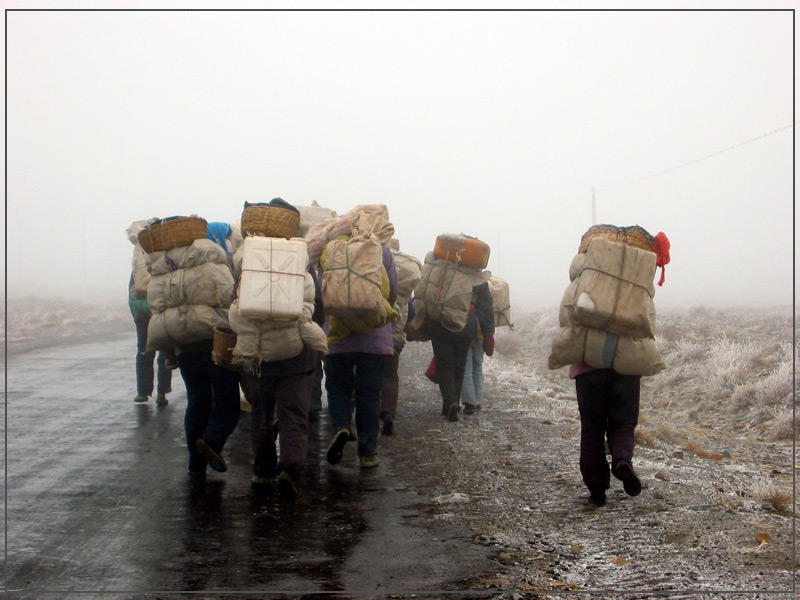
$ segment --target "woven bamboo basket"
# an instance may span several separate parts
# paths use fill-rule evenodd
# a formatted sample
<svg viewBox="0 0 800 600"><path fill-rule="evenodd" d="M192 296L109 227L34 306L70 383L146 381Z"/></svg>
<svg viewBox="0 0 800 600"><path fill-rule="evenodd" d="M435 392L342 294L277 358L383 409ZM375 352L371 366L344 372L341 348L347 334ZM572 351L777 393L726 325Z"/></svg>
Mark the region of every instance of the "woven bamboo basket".
<svg viewBox="0 0 800 600"><path fill-rule="evenodd" d="M233 350L236 345L237 339L237 335L230 329L216 327L214 331L212 355L212 360L219 366L235 370L232 364Z"/></svg>
<svg viewBox="0 0 800 600"><path fill-rule="evenodd" d="M168 250L173 248L190 245L197 239L202 239L206 237L207 229L207 221L196 216L184 217L177 216L165 219L156 222L141 231L138 235L138 241L146 253Z"/></svg>
<svg viewBox="0 0 800 600"><path fill-rule="evenodd" d="M300 213L287 208L278 206L262 204L246 204L242 214L241 223L241 228L243 236L261 236L289 239L297 235L300 222Z"/></svg>
<svg viewBox="0 0 800 600"><path fill-rule="evenodd" d="M585 253L588 249L591 240L597 237L602 237L610 241L615 242L622 243L633 247L652 252L654 244L654 237L643 228L637 225L625 227L619 227L612 225L603 224L590 227L582 237L578 252Z"/></svg>

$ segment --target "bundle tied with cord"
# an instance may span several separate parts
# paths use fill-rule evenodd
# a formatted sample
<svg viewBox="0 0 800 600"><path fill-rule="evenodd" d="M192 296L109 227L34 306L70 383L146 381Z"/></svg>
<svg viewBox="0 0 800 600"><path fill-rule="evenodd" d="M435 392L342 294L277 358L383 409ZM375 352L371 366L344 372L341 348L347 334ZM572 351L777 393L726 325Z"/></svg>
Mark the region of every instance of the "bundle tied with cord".
<svg viewBox="0 0 800 600"><path fill-rule="evenodd" d="M236 296L229 310L230 329L237 335L229 363L236 369L248 369L258 373L262 362L274 362L293 357L300 353L305 345L322 352L327 352L324 330L311 320L314 308L315 285L312 276L308 271L308 257L305 239L296 237L300 220L300 211L280 198L275 198L268 203L251 204L246 202L242 214L241 229L244 236L243 242L233 255L233 268L238 278Z"/></svg>
<svg viewBox="0 0 800 600"><path fill-rule="evenodd" d="M383 326L395 320L400 315L389 302L390 284L383 262L383 249L378 237L370 232L369 228L360 229L354 226L352 236L344 235L327 243L319 262L323 268L322 291L325 313L331 317L327 344L333 345L350 333L363 333ZM374 224L377 215L367 215L369 221Z"/></svg>
<svg viewBox="0 0 800 600"><path fill-rule="evenodd" d="M559 328L554 338L549 363L551 369L582 362L597 368L612 368L623 374L636 375L653 375L664 368L655 345L655 288L653 281L657 267L662 267L669 262L669 243L665 234L661 233L654 237L638 225L630 227L615 227L608 224L591 227L582 238L578 253L573 259L569 269L570 283L563 296L559 311ZM663 272L659 285L663 284Z"/></svg>

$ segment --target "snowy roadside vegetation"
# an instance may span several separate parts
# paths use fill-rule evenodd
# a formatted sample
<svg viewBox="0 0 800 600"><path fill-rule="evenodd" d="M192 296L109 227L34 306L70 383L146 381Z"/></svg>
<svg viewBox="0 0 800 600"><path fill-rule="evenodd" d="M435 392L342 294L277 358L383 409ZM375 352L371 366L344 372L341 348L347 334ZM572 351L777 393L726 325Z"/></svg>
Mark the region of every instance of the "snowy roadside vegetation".
<svg viewBox="0 0 800 600"><path fill-rule="evenodd" d="M520 599L523 592L546 592L623 591L627 598L652 598L654 593L677 593L676 598L735 598L741 592L758 591L763 599L771 592L789 591L797 559L792 552L795 514L792 401L793 391L792 308L695 308L658 312L657 345L667 368L656 376L642 378L642 399L634 463L645 488L639 497L626 497L618 481L612 481L608 505L595 509L588 505L577 465L580 429L574 386L565 369L547 370L547 359L557 323L556 308L514 313L515 329L498 329L495 357L484 359L484 410L453 425L442 421L430 404L437 391L420 373L430 346L413 344L402 354L407 363L417 363L409 381L419 396L409 393L408 412L420 405L413 432L398 424L399 434L413 436L403 448L421 447L418 455L402 460L412 485L433 497L433 518L444 523L459 523L473 530L475 543L494 549L497 572L469 581L470 589L497 589L503 599Z"/></svg>

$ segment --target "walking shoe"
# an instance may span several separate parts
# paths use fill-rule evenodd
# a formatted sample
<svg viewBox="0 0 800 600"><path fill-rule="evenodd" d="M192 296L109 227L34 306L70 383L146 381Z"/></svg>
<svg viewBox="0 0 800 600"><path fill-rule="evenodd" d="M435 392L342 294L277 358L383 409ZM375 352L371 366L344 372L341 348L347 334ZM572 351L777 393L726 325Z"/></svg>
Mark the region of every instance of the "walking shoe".
<svg viewBox="0 0 800 600"><path fill-rule="evenodd" d="M602 506L606 504L606 496L605 491L598 491L596 492L591 492L588 500L591 505L596 506Z"/></svg>
<svg viewBox="0 0 800 600"><path fill-rule="evenodd" d="M447 416L449 422L456 422L459 420L458 411L459 413L459 408L458 404L454 403L449 406L448 412L448 418Z"/></svg>
<svg viewBox="0 0 800 600"><path fill-rule="evenodd" d="M287 471L283 470L277 476L279 496L282 500L289 501L295 500L297 496L297 491L294 483Z"/></svg>
<svg viewBox="0 0 800 600"><path fill-rule="evenodd" d="M158 394L156 399L155 404L161 406L165 406L169 404L169 402L165 394Z"/></svg>
<svg viewBox="0 0 800 600"><path fill-rule="evenodd" d="M216 471L220 472L224 472L227 470L227 466L223 458L211 449L203 439L197 439L195 446L198 451L207 461L210 467Z"/></svg>
<svg viewBox="0 0 800 600"><path fill-rule="evenodd" d="M376 467L380 464L380 460L376 453L372 455L366 455L360 457L360 468L372 468Z"/></svg>
<svg viewBox="0 0 800 600"><path fill-rule="evenodd" d="M476 409L477 408L473 405L465 402L464 407L464 414L467 415L472 415L475 413Z"/></svg>
<svg viewBox="0 0 800 600"><path fill-rule="evenodd" d="M641 483L638 477L635 473L630 462L625 459L619 459L615 465L615 475L622 481L624 490L629 496L636 496L640 494L642 489Z"/></svg>
<svg viewBox="0 0 800 600"><path fill-rule="evenodd" d="M134 402L137 403L143 403L148 401L149 400L149 396L141 395L136 395L134 398Z"/></svg>
<svg viewBox="0 0 800 600"><path fill-rule="evenodd" d="M251 487L255 490L260 492L268 490L270 485L270 480L264 477L258 475L254 475L251 479Z"/></svg>
<svg viewBox="0 0 800 600"><path fill-rule="evenodd" d="M389 436L393 435L393 428L394 418L390 416L386 416L388 417L384 419L381 433L384 435Z"/></svg>
<svg viewBox="0 0 800 600"><path fill-rule="evenodd" d="M329 445L326 456L327 462L330 464L338 464L341 460L344 446L350 439L350 432L348 428L340 428L333 436Z"/></svg>

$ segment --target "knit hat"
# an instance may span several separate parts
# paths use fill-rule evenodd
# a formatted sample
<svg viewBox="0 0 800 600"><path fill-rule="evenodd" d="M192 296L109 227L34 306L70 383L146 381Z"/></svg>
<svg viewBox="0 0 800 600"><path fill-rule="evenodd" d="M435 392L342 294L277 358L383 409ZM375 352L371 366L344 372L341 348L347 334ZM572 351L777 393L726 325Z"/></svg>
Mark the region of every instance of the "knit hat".
<svg viewBox="0 0 800 600"><path fill-rule="evenodd" d="M661 276L658 282L658 286L663 286L665 279L665 265L670 262L670 256L669 252L670 248L670 243L667 237L662 231L655 235L653 251L656 253L656 266L662 268Z"/></svg>

